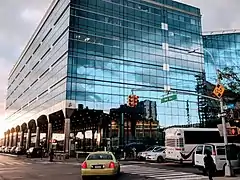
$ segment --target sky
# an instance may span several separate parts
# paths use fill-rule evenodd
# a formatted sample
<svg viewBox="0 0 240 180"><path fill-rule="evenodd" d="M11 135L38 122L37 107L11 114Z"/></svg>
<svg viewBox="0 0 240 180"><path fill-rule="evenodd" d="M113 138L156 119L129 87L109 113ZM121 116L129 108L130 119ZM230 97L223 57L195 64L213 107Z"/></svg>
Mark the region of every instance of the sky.
<svg viewBox="0 0 240 180"><path fill-rule="evenodd" d="M46 11L52 0L0 0L0 64L0 83L1 81L0 90L0 134L4 127L4 114L6 93L7 83L7 78L10 71L12 67L17 60L28 41L36 28L42 17ZM229 30L230 29L240 29L240 12L238 8L240 5L240 0L179 0L177 1L182 2L199 7L203 16L203 31Z"/></svg>

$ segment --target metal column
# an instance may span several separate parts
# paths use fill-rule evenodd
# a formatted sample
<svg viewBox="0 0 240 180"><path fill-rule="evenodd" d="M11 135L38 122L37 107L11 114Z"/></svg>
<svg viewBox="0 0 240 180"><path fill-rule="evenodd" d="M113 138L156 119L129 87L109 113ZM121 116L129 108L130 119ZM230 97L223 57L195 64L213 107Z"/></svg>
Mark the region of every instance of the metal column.
<svg viewBox="0 0 240 180"><path fill-rule="evenodd" d="M21 130L20 139L20 147L23 147L24 136L24 132L22 131Z"/></svg>
<svg viewBox="0 0 240 180"><path fill-rule="evenodd" d="M69 144L70 140L70 120L71 119L67 118L65 120L64 130L65 138L64 145L65 149L65 153L70 153L70 148Z"/></svg>
<svg viewBox="0 0 240 180"><path fill-rule="evenodd" d="M10 133L10 137L9 146L12 147L13 139L13 133Z"/></svg>
<svg viewBox="0 0 240 180"><path fill-rule="evenodd" d="M47 148L48 152L52 147L51 145L53 144L49 141L52 140L52 123L48 123L48 127L47 140Z"/></svg>
<svg viewBox="0 0 240 180"><path fill-rule="evenodd" d="M36 138L35 147L38 148L40 143L40 129L38 126L36 129Z"/></svg>
<svg viewBox="0 0 240 180"><path fill-rule="evenodd" d="M17 146L18 140L18 131L17 133L16 131L15 136L14 146Z"/></svg>
<svg viewBox="0 0 240 180"><path fill-rule="evenodd" d="M28 129L26 141L26 149L29 149L31 141L31 131L32 130Z"/></svg>

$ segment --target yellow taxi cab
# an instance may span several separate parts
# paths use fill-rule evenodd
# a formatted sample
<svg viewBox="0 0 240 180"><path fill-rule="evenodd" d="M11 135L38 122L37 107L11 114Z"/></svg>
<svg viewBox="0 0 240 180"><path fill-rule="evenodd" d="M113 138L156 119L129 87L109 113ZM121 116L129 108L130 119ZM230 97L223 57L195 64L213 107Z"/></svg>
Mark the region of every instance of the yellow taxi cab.
<svg viewBox="0 0 240 180"><path fill-rule="evenodd" d="M81 165L81 173L83 180L89 178L87 177L92 177L94 176L99 177L106 176L114 178L121 173L120 172L120 164L115 157L112 152L103 151L105 152L98 151L100 152L94 152L89 154L85 160Z"/></svg>

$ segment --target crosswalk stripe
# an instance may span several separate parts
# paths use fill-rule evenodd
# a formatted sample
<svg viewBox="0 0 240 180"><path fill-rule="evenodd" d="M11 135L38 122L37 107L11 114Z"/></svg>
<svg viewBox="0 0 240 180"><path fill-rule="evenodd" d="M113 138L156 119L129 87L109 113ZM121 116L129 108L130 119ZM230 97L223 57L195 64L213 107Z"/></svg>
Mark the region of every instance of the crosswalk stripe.
<svg viewBox="0 0 240 180"><path fill-rule="evenodd" d="M194 175L189 175L185 176L177 175L179 176L174 176L168 177L164 176L166 177L152 177L158 180L168 179L172 179L173 177L179 180L180 179L184 179L184 180L188 178L195 179L193 180L198 179L202 179L205 177L201 177Z"/></svg>
<svg viewBox="0 0 240 180"><path fill-rule="evenodd" d="M17 162L13 161L15 162L0 162L0 166L4 166L15 165L27 165L28 163L28 165L33 163L21 162Z"/></svg>
<svg viewBox="0 0 240 180"><path fill-rule="evenodd" d="M158 168L134 165L125 165L121 167L121 170L125 173L129 174L138 175L143 177L152 178L158 180L162 180L166 179L170 180L180 180L178 179L187 180L207 179L203 176L191 173L183 172L179 172L174 170L162 169Z"/></svg>

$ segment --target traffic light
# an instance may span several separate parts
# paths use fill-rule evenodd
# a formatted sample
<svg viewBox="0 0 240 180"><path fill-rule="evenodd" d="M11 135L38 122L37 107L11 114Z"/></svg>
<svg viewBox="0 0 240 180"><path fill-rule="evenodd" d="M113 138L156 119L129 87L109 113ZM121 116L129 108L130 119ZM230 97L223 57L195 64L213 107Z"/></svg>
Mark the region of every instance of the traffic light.
<svg viewBox="0 0 240 180"><path fill-rule="evenodd" d="M128 98L128 106L131 107L136 107L139 101L139 96L135 95L129 95Z"/></svg>
<svg viewBox="0 0 240 180"><path fill-rule="evenodd" d="M129 95L128 98L128 106L130 107L134 107L134 96L136 95Z"/></svg>
<svg viewBox="0 0 240 180"><path fill-rule="evenodd" d="M135 95L134 96L134 102L133 107L136 107L139 102L139 96Z"/></svg>
<svg viewBox="0 0 240 180"><path fill-rule="evenodd" d="M238 127L229 127L231 128L227 128L227 135L230 136L237 136L239 133Z"/></svg>

